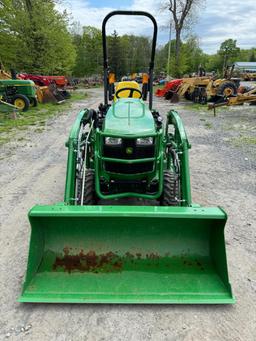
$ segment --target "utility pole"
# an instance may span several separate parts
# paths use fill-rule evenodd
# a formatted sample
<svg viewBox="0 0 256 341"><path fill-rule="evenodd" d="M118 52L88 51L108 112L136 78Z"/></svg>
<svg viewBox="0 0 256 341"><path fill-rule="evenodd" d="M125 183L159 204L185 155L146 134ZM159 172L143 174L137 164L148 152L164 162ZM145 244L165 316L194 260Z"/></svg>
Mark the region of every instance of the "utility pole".
<svg viewBox="0 0 256 341"><path fill-rule="evenodd" d="M169 81L170 71L170 63L171 47L171 38L172 22L170 18L169 38L168 54L167 65L167 77Z"/></svg>

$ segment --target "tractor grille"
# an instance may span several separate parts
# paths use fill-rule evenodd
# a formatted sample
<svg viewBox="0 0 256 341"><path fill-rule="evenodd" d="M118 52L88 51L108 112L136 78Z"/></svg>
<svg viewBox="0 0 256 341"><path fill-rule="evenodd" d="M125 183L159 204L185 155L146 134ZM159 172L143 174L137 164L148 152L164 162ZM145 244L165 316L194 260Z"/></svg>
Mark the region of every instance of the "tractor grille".
<svg viewBox="0 0 256 341"><path fill-rule="evenodd" d="M155 144L142 146L136 144L136 139L123 139L121 145L109 146L104 144L103 151L103 157L122 159L128 160L131 159L136 159L153 158L155 155ZM133 174L140 173L149 172L153 171L154 167L154 162L145 162L147 163L141 162L132 164L128 164L105 161L105 170L112 173L127 174ZM129 150L129 152L126 151Z"/></svg>
<svg viewBox="0 0 256 341"><path fill-rule="evenodd" d="M153 171L154 163L152 162L129 164L106 162L105 163L105 170L112 173L127 174L135 174L140 173L149 172Z"/></svg>

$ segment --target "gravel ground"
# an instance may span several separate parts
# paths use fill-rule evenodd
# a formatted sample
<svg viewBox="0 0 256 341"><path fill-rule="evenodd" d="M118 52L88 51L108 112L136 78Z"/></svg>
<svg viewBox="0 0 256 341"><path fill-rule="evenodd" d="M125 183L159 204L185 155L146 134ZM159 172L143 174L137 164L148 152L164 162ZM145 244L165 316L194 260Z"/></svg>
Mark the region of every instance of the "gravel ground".
<svg viewBox="0 0 256 341"><path fill-rule="evenodd" d="M95 97L98 104L101 100L101 89L89 90L92 95L88 99L74 104L69 112L48 121L44 131L39 133L32 129L18 133L16 140L4 145L1 149L0 169L1 173L1 224L0 257L1 278L0 283L0 339L19 340L144 340L212 340L241 340L252 341L256 340L256 281L255 220L256 216L255 203L255 178L256 158L255 145L249 143L255 138L256 126L256 107L246 107L218 108L217 117L204 108L193 108L185 102L175 106L182 116L192 146L190 161L193 200L197 203L212 206L219 205L225 208L229 216L226 228L226 239L230 279L237 302L234 306L144 305L81 305L39 304L20 304L15 301L20 293L26 267L30 229L27 217L28 210L36 203L49 204L62 201L64 189L66 158L67 154L64 145L72 123L79 109L86 106L95 108ZM172 107L169 102L157 98L155 106L163 114Z"/></svg>

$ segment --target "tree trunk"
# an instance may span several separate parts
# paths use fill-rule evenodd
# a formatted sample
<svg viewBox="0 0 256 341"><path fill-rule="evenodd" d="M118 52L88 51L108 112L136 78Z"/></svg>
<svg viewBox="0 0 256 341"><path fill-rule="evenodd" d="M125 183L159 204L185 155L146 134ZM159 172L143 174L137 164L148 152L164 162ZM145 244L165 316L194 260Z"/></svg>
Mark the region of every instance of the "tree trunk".
<svg viewBox="0 0 256 341"><path fill-rule="evenodd" d="M176 34L175 51L175 74L178 78L180 75L180 55L181 39L181 33L179 29L177 27L176 30Z"/></svg>

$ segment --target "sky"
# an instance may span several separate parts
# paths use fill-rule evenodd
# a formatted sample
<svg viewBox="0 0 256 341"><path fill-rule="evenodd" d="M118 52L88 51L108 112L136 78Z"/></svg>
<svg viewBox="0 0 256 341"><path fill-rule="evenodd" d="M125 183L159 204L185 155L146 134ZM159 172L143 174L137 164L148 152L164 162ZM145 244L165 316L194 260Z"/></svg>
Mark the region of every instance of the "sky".
<svg viewBox="0 0 256 341"><path fill-rule="evenodd" d="M192 27L191 32L196 34L199 38L200 46L206 53L216 53L221 43L225 40L231 38L237 40L237 45L241 48L248 49L246 48L256 47L256 35L255 31L256 23L256 0L201 0L204 4L203 7L197 10L197 21ZM118 9L131 10L142 10L147 11L154 15L157 21L159 27L158 40L158 45L165 44L169 39L168 24L170 21L170 12L163 8L162 4L169 1L167 0L95 0L68 0L58 9L62 10L65 9L71 14L74 21L79 21L82 26L93 26L101 28L101 24L104 17L108 12ZM126 34L150 35L150 21L130 17L117 17L110 20L107 30L110 35L115 28L119 35ZM174 38L174 31L172 35Z"/></svg>

